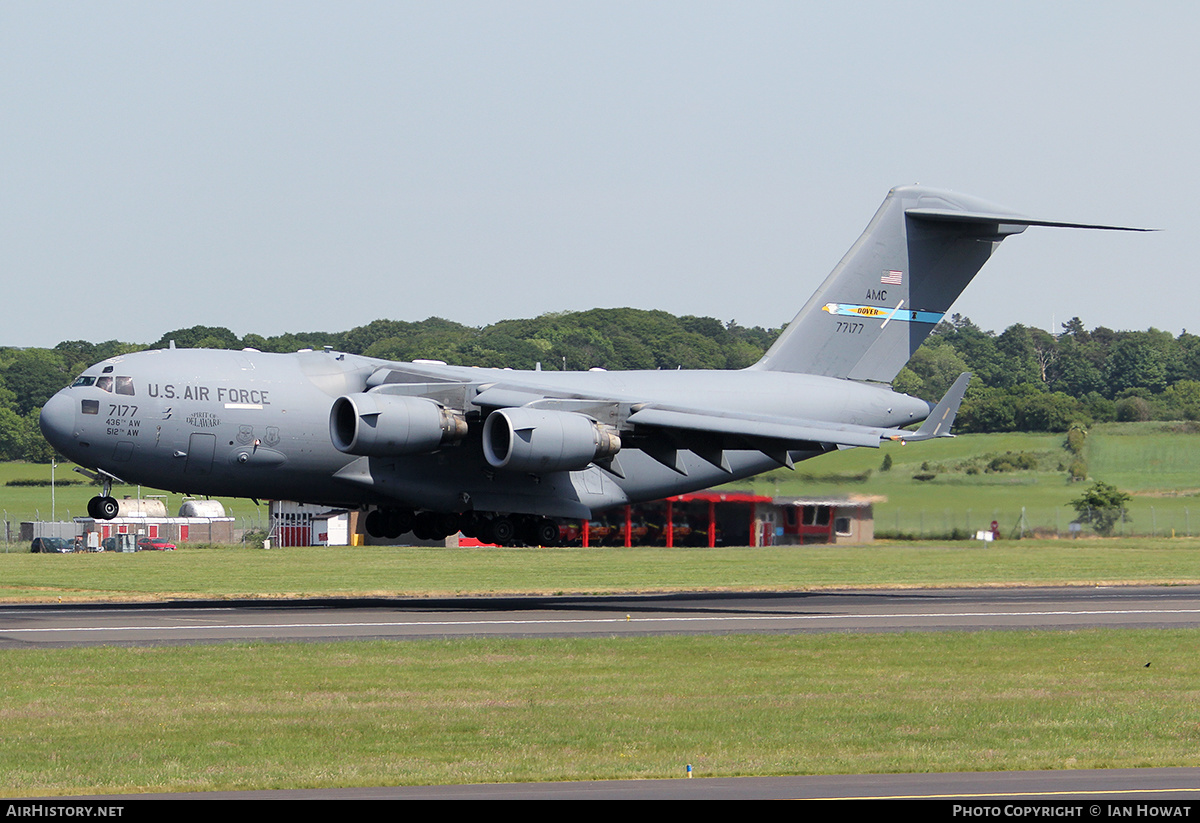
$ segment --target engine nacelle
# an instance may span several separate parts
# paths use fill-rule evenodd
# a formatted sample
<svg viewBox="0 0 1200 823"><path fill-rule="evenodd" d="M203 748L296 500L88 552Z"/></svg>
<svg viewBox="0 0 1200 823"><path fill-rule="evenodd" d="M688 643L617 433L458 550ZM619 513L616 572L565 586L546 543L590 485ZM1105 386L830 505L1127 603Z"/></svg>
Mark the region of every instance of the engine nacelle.
<svg viewBox="0 0 1200 823"><path fill-rule="evenodd" d="M482 445L486 460L493 468L534 473L568 470L581 470L593 462L614 456L621 449L621 441L616 428L599 423L584 415L570 412L523 408L507 408L491 413L484 424Z"/></svg>
<svg viewBox="0 0 1200 823"><path fill-rule="evenodd" d="M462 439L467 434L467 423L462 414L444 407L430 399L368 392L342 396L334 402L330 415L330 434L334 446L342 452L356 455L380 457L429 453L445 445Z"/></svg>

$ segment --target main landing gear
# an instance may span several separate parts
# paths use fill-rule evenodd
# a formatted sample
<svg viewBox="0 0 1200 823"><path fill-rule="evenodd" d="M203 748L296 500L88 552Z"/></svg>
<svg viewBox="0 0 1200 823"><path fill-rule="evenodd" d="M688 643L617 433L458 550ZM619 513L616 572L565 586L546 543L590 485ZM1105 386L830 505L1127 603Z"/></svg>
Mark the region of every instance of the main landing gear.
<svg viewBox="0 0 1200 823"><path fill-rule="evenodd" d="M559 525L549 518L526 515L506 515L480 512L446 513L423 511L415 513L411 509L393 508L371 510L366 516L365 525L367 533L373 537L395 539L410 531L420 540L440 540L461 531L464 536L503 546L558 546L560 541Z"/></svg>

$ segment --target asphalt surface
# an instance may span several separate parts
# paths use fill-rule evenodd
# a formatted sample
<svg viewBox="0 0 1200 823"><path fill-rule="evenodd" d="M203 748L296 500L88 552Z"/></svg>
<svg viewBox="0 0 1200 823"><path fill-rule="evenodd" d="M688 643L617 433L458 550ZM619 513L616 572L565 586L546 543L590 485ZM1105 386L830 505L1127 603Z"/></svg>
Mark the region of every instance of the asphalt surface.
<svg viewBox="0 0 1200 823"><path fill-rule="evenodd" d="M834 775L649 780L630 780L342 789L192 793L129 796L123 799L361 800L378 799L405 800L435 799L444 800L721 800L796 799L968 801L975 805L998 799L1018 801L1026 808L1032 801L1084 804L1083 817L1121 816L1109 804L1131 805L1151 801L1161 809L1168 800L1172 808L1200 801L1200 769L1169 768L1057 771L980 772L929 774ZM95 799L111 803L122 798L107 796ZM1032 812L996 816L1042 816ZM1177 814L1157 814L1152 816L1185 816Z"/></svg>
<svg viewBox="0 0 1200 823"><path fill-rule="evenodd" d="M604 636L682 634L930 631L951 630L1200 627L1200 587L1072 588L856 591L808 593L735 593L507 598L396 599L214 602L189 601L150 605L109 604L0 606L0 648L280 641L284 642L501 636L508 637Z"/></svg>

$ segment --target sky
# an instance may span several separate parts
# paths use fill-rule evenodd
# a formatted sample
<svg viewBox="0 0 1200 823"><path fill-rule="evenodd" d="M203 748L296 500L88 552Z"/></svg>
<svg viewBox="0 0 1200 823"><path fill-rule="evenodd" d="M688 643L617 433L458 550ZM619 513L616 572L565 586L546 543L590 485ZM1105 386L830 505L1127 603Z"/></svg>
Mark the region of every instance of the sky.
<svg viewBox="0 0 1200 823"><path fill-rule="evenodd" d="M789 321L857 238L891 186L918 183L965 192L1037 218L1160 228L1153 234L1034 228L1007 240L953 308L989 330L1020 323L1057 332L1074 315L1090 328L1200 330L1188 300L1196 294L1192 234L1198 219L1196 137L1200 132L1200 5L1190 3L1032 2L517 2L70 2L5 0L0 15L0 345L50 347L63 340L153 342L170 330L198 325L230 327L237 335L346 330L380 318L414 321L435 315L473 326L555 312L627 306L775 328Z"/></svg>

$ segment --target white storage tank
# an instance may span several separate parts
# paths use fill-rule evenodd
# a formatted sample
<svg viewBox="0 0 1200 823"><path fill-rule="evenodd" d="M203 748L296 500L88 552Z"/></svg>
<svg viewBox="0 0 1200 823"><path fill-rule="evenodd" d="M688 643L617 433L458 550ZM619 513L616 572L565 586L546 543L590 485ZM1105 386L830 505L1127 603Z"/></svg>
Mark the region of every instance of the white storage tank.
<svg viewBox="0 0 1200 823"><path fill-rule="evenodd" d="M164 518L168 516L164 501L157 499L140 499L125 497L118 500L119 507L117 517L131 517Z"/></svg>
<svg viewBox="0 0 1200 823"><path fill-rule="evenodd" d="M225 512L222 504L216 500L187 500L182 505L179 511L179 517L220 518L225 517Z"/></svg>

